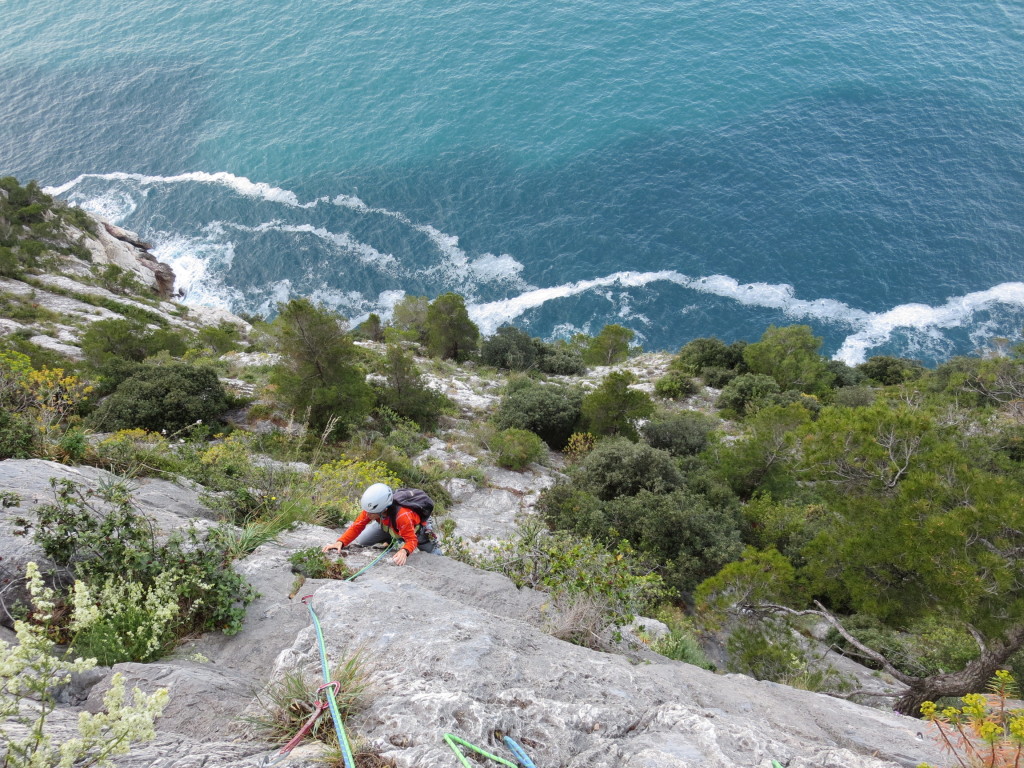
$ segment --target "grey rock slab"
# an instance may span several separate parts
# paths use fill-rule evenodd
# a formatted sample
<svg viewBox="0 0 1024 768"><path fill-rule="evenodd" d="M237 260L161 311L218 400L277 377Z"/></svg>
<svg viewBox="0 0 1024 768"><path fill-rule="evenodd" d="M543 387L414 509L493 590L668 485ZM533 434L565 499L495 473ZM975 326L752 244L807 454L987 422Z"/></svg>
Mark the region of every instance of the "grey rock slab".
<svg viewBox="0 0 1024 768"><path fill-rule="evenodd" d="M491 750L495 730L508 734L525 746L537 765L571 768L661 765L712 768L768 765L771 758L814 765L841 764L848 768L910 767L937 755L919 736L921 722L812 693L753 681L741 676L719 676L679 662L632 665L625 658L566 644L539 631L533 624L544 610L535 602L523 614L523 592L506 583L493 582L477 592L477 572L444 558L414 558L407 567L378 566L353 583L332 582L317 589L313 603L322 623L329 656L336 662L361 649L369 662L378 692L351 726L375 748L402 768L450 767L453 757L440 738L449 731ZM304 631L280 663L314 671L318 662L312 631Z"/></svg>

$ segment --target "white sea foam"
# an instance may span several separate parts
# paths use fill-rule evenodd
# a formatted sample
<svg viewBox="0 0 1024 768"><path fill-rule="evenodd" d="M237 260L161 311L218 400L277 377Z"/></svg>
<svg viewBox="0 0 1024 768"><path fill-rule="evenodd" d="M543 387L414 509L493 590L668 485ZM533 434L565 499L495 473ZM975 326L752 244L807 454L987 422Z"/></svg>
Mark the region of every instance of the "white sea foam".
<svg viewBox="0 0 1024 768"><path fill-rule="evenodd" d="M1009 282L951 299L938 306L910 302L882 312L868 312L833 299L800 299L791 284L743 283L728 275L688 276L673 270L645 272L625 271L550 287L531 287L522 279L523 265L509 254L483 254L472 258L459 245L459 238L427 224L417 223L401 212L370 206L356 196L344 194L302 202L295 192L225 172L191 172L170 177L117 172L102 174L84 174L60 186L45 188L48 194L63 195L117 223L135 211L135 197L123 188L97 194L77 187L90 178L136 185L135 195L146 195L155 185L185 183L216 184L248 197L306 210L326 203L362 214L388 217L425 236L441 256L439 261L421 272L469 298L471 316L485 334L547 303L586 293L604 295L621 321L648 324L649 318L634 311L630 291L666 281L697 293L718 296L744 306L776 310L793 319L816 321L851 330L834 357L852 364L863 361L871 350L898 338L903 349L940 350L952 344L943 331L961 328L979 345L1000 325L984 315L1002 306L1018 312L1024 305L1024 283ZM262 312L273 311L277 302L287 301L297 289L287 279L243 295L222 281L235 254L226 230L277 231L315 236L396 279L407 277L398 259L352 237L348 232L336 233L311 224L289 224L275 221L252 227L219 221L206 227L204 239L165 235L151 237L157 242L156 255L173 266L191 302L238 308L257 305ZM385 290L374 302L355 292L327 288L317 275L307 275L302 284L321 286L302 291L338 308L365 314L375 310L388 317L402 290ZM471 303L481 283L520 292L507 299L483 303ZM554 335L571 330L564 324Z"/></svg>
<svg viewBox="0 0 1024 768"><path fill-rule="evenodd" d="M212 306L230 310L244 306L246 297L238 290L225 284L223 280L235 257L233 243L213 242L207 239L190 238L161 234L156 238L157 243L152 252L157 259L170 265L175 274L176 287L185 292L185 303Z"/></svg>
<svg viewBox="0 0 1024 768"><path fill-rule="evenodd" d="M468 312L484 333L492 333L500 326L548 302L610 287L630 288L643 287L656 282L667 281L695 291L731 299L743 305L779 310L795 320L814 320L851 328L854 332L847 336L834 358L852 364L864 362L870 349L886 344L897 330L909 331L934 344L942 343L941 329L967 327L977 313L990 310L997 305L1006 305L1017 309L1024 308L1024 283L1003 283L987 290L952 298L939 307L910 302L880 313L867 312L832 299L797 299L793 287L787 284L741 283L730 277L721 275L693 278L674 271L654 272L621 272L603 277L528 291L510 299L471 305Z"/></svg>
<svg viewBox="0 0 1024 768"><path fill-rule="evenodd" d="M43 188L46 193L52 195L64 195L87 179L114 181L133 182L141 186L146 186L162 184L195 183L215 184L230 188L242 196L261 199L300 208L311 208L328 199L321 198L301 204L295 193L263 182L254 182L247 178L226 172L192 172L171 176L149 175L121 172L99 174L83 174L60 186Z"/></svg>
<svg viewBox="0 0 1024 768"><path fill-rule="evenodd" d="M99 196L78 195L72 195L68 198L68 202L118 226L137 209L137 202L126 192L113 190Z"/></svg>
<svg viewBox="0 0 1024 768"><path fill-rule="evenodd" d="M393 219L425 235L441 254L443 260L428 271L432 274L439 274L450 288L471 296L479 283L492 283L520 290L533 288L521 279L523 265L508 254L495 255L488 253L471 260L459 246L459 237L442 232L429 224L416 223L403 213L379 207L371 207L356 196L343 194L301 202L295 192L262 182L258 182L227 172L192 172L170 176L149 175L121 172L83 174L62 185L44 188L49 195L64 195L88 179L134 183L143 188L161 184L198 183L220 185L244 196L282 204L294 208L312 209L322 203L328 203L364 214L375 214ZM393 256L381 254L370 246L354 240L347 233L337 234L309 225L297 225L295 232L306 231L335 241L369 263L381 257L386 265Z"/></svg>
<svg viewBox="0 0 1024 768"><path fill-rule="evenodd" d="M243 231L257 233L273 231L296 234L308 234L350 253L358 258L362 263L376 267L389 274L397 274L399 270L398 260L391 254L381 252L366 243L357 240L347 232L335 233L320 227L307 224L293 225L275 221L252 226L224 222L224 226Z"/></svg>

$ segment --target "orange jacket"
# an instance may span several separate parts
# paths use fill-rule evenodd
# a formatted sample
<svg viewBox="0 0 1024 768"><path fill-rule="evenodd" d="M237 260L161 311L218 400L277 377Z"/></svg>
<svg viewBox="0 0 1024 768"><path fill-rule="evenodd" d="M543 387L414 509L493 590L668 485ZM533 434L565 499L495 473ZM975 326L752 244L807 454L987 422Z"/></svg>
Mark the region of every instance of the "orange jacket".
<svg viewBox="0 0 1024 768"><path fill-rule="evenodd" d="M403 540L403 548L411 555L418 547L417 529L421 524L420 516L414 511L405 507L399 507L398 511L393 518L385 514L380 518L380 524L394 539L399 538ZM371 520L366 511L361 511L359 516L342 534L338 540L346 547L357 538Z"/></svg>

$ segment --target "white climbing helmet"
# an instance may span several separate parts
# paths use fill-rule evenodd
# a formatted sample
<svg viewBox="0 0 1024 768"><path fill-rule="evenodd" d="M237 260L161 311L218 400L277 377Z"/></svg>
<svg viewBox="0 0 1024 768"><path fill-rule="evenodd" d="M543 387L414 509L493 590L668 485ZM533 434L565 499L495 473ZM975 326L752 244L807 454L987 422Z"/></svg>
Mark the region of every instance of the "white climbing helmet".
<svg viewBox="0 0 1024 768"><path fill-rule="evenodd" d="M370 514L382 514L392 504L393 498L393 494L392 490L388 485L381 483L375 483L367 488L363 494L360 503L363 510Z"/></svg>

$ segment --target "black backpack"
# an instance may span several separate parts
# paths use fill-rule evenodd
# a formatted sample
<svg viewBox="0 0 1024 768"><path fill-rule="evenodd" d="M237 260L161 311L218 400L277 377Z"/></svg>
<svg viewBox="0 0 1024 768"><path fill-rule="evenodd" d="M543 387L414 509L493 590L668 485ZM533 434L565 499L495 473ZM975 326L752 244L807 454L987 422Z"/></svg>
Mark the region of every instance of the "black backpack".
<svg viewBox="0 0 1024 768"><path fill-rule="evenodd" d="M409 508L418 514L422 523L425 523L432 513L434 509L434 503L430 496L423 489L411 488L397 488L393 494L393 503L398 506Z"/></svg>

